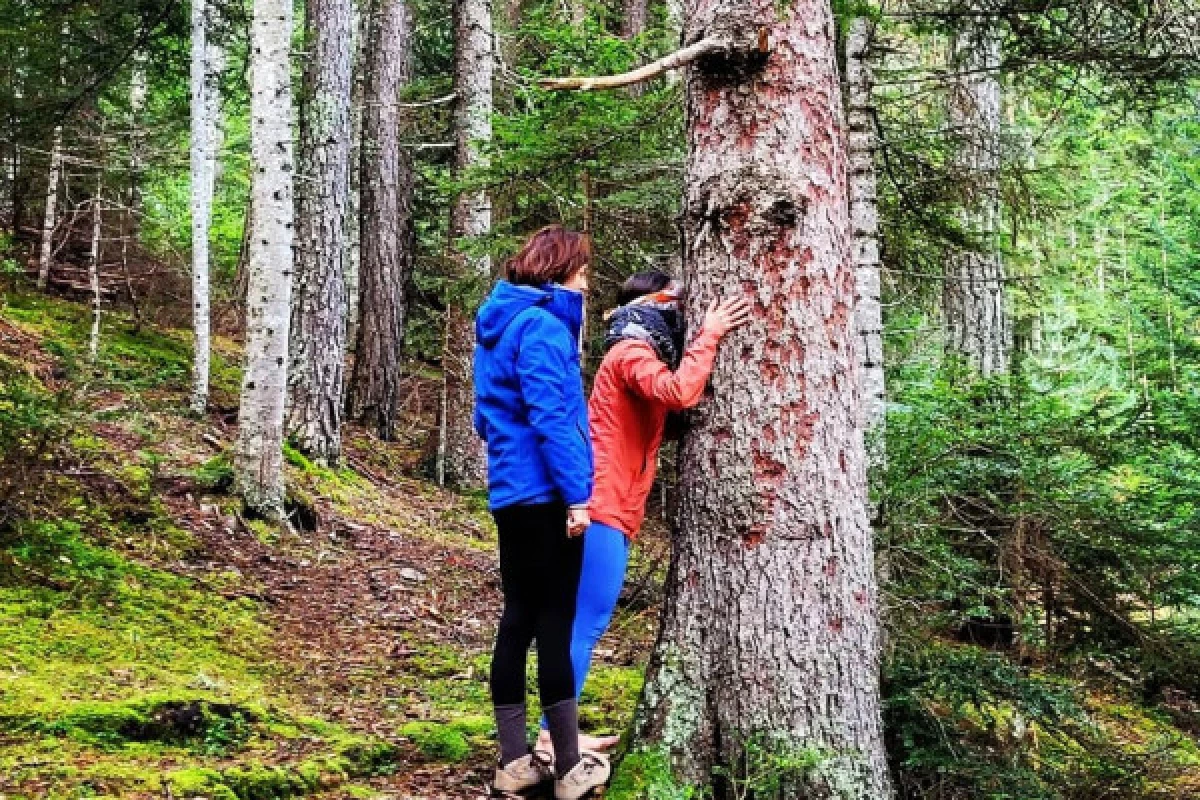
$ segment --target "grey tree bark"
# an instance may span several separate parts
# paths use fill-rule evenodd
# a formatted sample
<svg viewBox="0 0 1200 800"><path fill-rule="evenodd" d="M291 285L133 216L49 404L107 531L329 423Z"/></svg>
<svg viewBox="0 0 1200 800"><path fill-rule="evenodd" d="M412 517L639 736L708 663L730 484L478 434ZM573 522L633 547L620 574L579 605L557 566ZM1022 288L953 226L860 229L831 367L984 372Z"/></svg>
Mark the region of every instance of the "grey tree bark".
<svg viewBox="0 0 1200 800"><path fill-rule="evenodd" d="M723 345L712 381L712 395L694 415L680 454L680 487L664 615L635 724L636 748L663 753L681 782L710 786L718 799L747 796L746 766L765 766L752 753L809 755L812 768L781 771L778 798L886 798L892 795L882 740L877 593L865 493L865 467L847 195L847 155L832 10L828 0L797 0L783 9L773 0L694 0L684 35L688 43L715 36L730 43L724 50L694 62L687 74L688 150L684 223L689 316L695 324L713 298L747 293L754 307L754 321Z"/></svg>
<svg viewBox="0 0 1200 800"><path fill-rule="evenodd" d="M401 359L407 311L407 287L411 276L415 238L413 215L413 165L409 153L401 147L400 91L411 81L412 15L407 0L380 0L370 27L371 31L368 47L362 151L360 314L355 361L348 400L349 415L373 425L382 439L392 440L399 399Z"/></svg>
<svg viewBox="0 0 1200 800"><path fill-rule="evenodd" d="M352 25L351 113L350 187L347 207L346 234L345 279L347 302L346 347L352 351L356 345L359 314L359 269L361 261L361 190L362 136L365 81L363 77L366 50L365 43L369 16L364 8L368 0L354 0L352 4Z"/></svg>
<svg viewBox="0 0 1200 800"><path fill-rule="evenodd" d="M91 201L92 207L92 231L88 264L89 281L92 294L92 322L89 339L89 363L96 364L98 357L102 308L102 300L100 278L100 269L102 250L102 202L104 170L102 165L97 172L95 193ZM99 137L103 140L103 128ZM103 164L103 155L100 162Z"/></svg>
<svg viewBox="0 0 1200 800"><path fill-rule="evenodd" d="M948 100L949 125L961 142L953 161L969 189L961 220L964 228L976 241L976 246L953 253L948 260L943 298L948 350L960 354L975 371L985 377L1009 371L1013 336L1006 303L1006 277L997 242L1000 221L1001 87L998 75L1000 64L1000 37L995 25L985 21L970 25L952 36L949 46L949 64L954 73Z"/></svg>
<svg viewBox="0 0 1200 800"><path fill-rule="evenodd" d="M191 30L192 40L190 81L191 99L191 132L190 155L191 187L192 299L194 343L193 380L190 407L194 414L202 414L206 410L209 390L211 339L210 287L210 253L209 238L216 173L217 149L217 127L220 110L219 80L223 65L223 52L210 35L213 10L206 0L193 0L191 12Z"/></svg>
<svg viewBox="0 0 1200 800"><path fill-rule="evenodd" d="M624 12L622 20L621 33L622 37L629 39L635 38L645 32L647 24L648 8L648 0L624 0Z"/></svg>
<svg viewBox="0 0 1200 800"><path fill-rule="evenodd" d="M53 243L54 233L57 226L57 209L59 186L62 175L63 145L63 128L60 123L53 130L50 155L50 160L45 197L39 256L39 268L37 284L38 289L45 289L48 282L53 252Z"/></svg>
<svg viewBox="0 0 1200 800"><path fill-rule="evenodd" d="M351 138L352 0L307 0L306 13L307 61L304 74L304 98L300 124L299 168L302 178L297 191L297 239L289 356L290 411L288 429L300 449L323 463L336 464L340 458L346 342L347 296L345 281L346 230Z"/></svg>
<svg viewBox="0 0 1200 800"><path fill-rule="evenodd" d="M235 449L235 488L250 511L274 519L282 514L285 491L282 464L294 235L292 118L293 112L289 49L293 25L292 0L255 0L251 28L251 135L253 231L248 248L246 359L240 402L238 438Z"/></svg>
<svg viewBox="0 0 1200 800"><path fill-rule="evenodd" d="M455 88L457 93L454 170L460 178L471 167L486 164L483 148L492 137L494 43L491 0L455 0ZM439 483L466 486L481 486L485 480L486 460L483 446L472 426L474 329L472 322L473 308L452 304L447 316L446 344L443 355L444 393L440 421L436 472ZM449 234L452 260L456 262L460 276L485 284L490 280L491 262L488 256L470 256L461 249L462 240L486 235L491 229L491 201L486 191L467 191L459 196L452 211Z"/></svg>
<svg viewBox="0 0 1200 800"><path fill-rule="evenodd" d="M877 433L884 425L886 406L886 387L884 369L880 247L876 163L877 134L874 120L873 79L869 56L872 33L870 20L858 16L849 25L846 42L848 156L849 162L849 204L852 256L856 277L855 322L859 338L859 358L862 372L867 433Z"/></svg>

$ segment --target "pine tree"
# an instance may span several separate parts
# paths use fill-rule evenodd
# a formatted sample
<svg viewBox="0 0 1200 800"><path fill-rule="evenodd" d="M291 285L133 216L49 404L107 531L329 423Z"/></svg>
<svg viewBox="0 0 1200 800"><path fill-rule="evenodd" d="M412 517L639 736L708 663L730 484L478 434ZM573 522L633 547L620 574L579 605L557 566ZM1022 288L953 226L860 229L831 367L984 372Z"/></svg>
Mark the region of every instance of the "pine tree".
<svg viewBox="0 0 1200 800"><path fill-rule="evenodd" d="M943 302L949 350L960 355L983 377L1008 372L1012 346L1012 333L1006 297L1006 277L997 242L1000 222L1001 90L998 72L1000 65L1000 37L994 23L983 18L954 33L949 44L949 63L954 75L948 99L949 125L959 144L953 163L966 187L966 201L960 216L964 231L974 239L972 246L952 252L947 265Z"/></svg>
<svg viewBox="0 0 1200 800"><path fill-rule="evenodd" d="M407 286L411 276L415 238L413 215L413 164L410 156L401 146L399 93L411 81L412 16L407 0L381 0L371 23L367 59L361 169L361 246L359 319L354 367L347 404L352 417L368 421L385 441L393 438L400 388L401 359L407 310Z"/></svg>
<svg viewBox="0 0 1200 800"><path fill-rule="evenodd" d="M308 59L304 75L304 99L301 116L299 164L303 179L298 186L296 267L291 312L289 432L302 451L326 463L336 463L340 457L346 338L347 301L344 265L351 139L352 0L310 0L305 4Z"/></svg>
<svg viewBox="0 0 1200 800"><path fill-rule="evenodd" d="M687 82L688 153L683 221L690 315L693 321L714 297L749 292L757 319L722 351L712 380L713 398L700 409L682 446L678 509L663 621L636 721L637 748L665 753L675 775L689 785L712 785L717 798L744 796L762 759L797 758L808 766L781 771L775 797L887 798L891 792L883 745L879 685L879 630L871 535L866 504L860 373L856 352L846 153L832 9L826 0L802 0L782 10L771 0L698 0L690 9L684 40L694 42Z"/></svg>
<svg viewBox="0 0 1200 800"><path fill-rule="evenodd" d="M492 13L490 0L455 0L455 86L458 96L455 117L455 170L460 178L468 169L486 164L482 148L492 137L493 86L493 54ZM453 302L447 314L446 343L443 356L444 386L436 473L439 483L451 483L469 486L483 484L486 462L482 444L472 427L473 389L472 374L474 339L470 308ZM487 235L491 226L491 201L486 191L470 190L459 195L452 212L450 226L451 256L458 266L459 275L466 280L485 284L490 278L491 262L487 256L469 256L460 249L463 239Z"/></svg>

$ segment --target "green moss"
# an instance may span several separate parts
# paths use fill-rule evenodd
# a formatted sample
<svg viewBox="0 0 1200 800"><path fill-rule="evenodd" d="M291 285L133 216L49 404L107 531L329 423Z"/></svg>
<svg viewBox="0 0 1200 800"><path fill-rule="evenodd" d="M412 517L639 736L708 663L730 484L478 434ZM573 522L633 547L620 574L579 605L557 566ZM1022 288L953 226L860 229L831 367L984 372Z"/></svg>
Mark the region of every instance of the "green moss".
<svg viewBox="0 0 1200 800"><path fill-rule="evenodd" d="M447 722L409 722L400 729L400 734L413 742L424 756L432 760L456 763L464 761L477 749L489 746L489 740L493 727L491 719L483 716L466 716Z"/></svg>
<svg viewBox="0 0 1200 800"><path fill-rule="evenodd" d="M585 728L596 730L616 731L630 719L633 713L644 682L644 674L641 667L619 667L596 665L590 672L581 697L580 718Z"/></svg>
<svg viewBox="0 0 1200 800"><path fill-rule="evenodd" d="M690 800L699 796L696 788L683 785L675 778L666 750L659 749L647 749L630 752L620 761L606 795L609 800Z"/></svg>
<svg viewBox="0 0 1200 800"><path fill-rule="evenodd" d="M233 487L234 473L232 464L228 455L223 453L206 461L193 472L197 484L206 491L223 495Z"/></svg>

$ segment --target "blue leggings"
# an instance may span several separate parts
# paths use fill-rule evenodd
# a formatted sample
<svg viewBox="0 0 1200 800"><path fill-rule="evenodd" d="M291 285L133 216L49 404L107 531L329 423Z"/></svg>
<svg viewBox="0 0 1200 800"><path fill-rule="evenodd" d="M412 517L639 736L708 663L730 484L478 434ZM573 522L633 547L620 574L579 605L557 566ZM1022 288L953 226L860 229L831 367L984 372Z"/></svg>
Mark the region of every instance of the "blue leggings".
<svg viewBox="0 0 1200 800"><path fill-rule="evenodd" d="M584 551L570 646L576 697L580 695L588 673L594 649L610 622L623 586L629 551L629 540L622 532L603 523L593 522L584 535Z"/></svg>

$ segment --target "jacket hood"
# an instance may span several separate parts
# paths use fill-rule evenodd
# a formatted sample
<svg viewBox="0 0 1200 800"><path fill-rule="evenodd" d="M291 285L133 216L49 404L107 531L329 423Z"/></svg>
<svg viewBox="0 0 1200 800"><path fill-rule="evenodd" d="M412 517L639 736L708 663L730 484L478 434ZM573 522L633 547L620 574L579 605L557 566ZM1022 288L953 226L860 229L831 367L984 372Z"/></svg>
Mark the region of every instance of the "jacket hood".
<svg viewBox="0 0 1200 800"><path fill-rule="evenodd" d="M515 285L506 281L499 281L479 311L476 318L476 339L483 346L490 349L495 346L514 319L523 312L534 306L542 307L565 324L574 339L579 340L583 316L583 294L554 284L539 286Z"/></svg>

